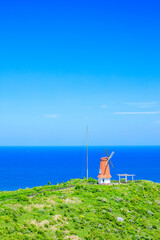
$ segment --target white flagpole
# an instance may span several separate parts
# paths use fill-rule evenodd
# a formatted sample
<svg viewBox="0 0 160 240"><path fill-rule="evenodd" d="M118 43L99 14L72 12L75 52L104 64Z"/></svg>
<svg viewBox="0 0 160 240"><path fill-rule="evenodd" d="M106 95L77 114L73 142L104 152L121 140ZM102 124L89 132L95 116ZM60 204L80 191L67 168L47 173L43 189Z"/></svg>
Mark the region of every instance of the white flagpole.
<svg viewBox="0 0 160 240"><path fill-rule="evenodd" d="M88 179L88 125L87 128L87 133L86 131L87 137L87 181Z"/></svg>

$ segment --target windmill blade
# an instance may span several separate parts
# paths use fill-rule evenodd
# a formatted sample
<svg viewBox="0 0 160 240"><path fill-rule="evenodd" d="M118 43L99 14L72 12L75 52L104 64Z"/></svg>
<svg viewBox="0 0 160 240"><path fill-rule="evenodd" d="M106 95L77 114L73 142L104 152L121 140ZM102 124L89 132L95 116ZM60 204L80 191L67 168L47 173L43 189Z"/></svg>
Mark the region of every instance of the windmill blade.
<svg viewBox="0 0 160 240"><path fill-rule="evenodd" d="M114 167L110 159L107 161L110 161L111 164L113 168L114 168Z"/></svg>
<svg viewBox="0 0 160 240"><path fill-rule="evenodd" d="M108 158L109 156L107 149L105 149L105 151Z"/></svg>
<svg viewBox="0 0 160 240"><path fill-rule="evenodd" d="M109 163L109 159L108 159L105 165L106 167L107 163Z"/></svg>
<svg viewBox="0 0 160 240"><path fill-rule="evenodd" d="M107 168L107 163L109 166L109 160L108 160L105 165L105 169L104 173L105 173Z"/></svg>
<svg viewBox="0 0 160 240"><path fill-rule="evenodd" d="M114 153L113 151L109 157L110 160L114 154Z"/></svg>

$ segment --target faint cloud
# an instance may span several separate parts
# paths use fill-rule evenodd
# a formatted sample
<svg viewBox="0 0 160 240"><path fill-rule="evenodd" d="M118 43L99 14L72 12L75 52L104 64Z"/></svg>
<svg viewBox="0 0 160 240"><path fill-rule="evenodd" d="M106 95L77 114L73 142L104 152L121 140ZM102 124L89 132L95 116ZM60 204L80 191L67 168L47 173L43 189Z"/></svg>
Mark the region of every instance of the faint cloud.
<svg viewBox="0 0 160 240"><path fill-rule="evenodd" d="M136 106L140 108L148 108L156 106L158 103L156 102L129 102L124 104Z"/></svg>
<svg viewBox="0 0 160 240"><path fill-rule="evenodd" d="M112 114L121 115L146 115L149 114L147 115L152 114L159 114L160 112L160 111L157 111L153 112L116 112Z"/></svg>
<svg viewBox="0 0 160 240"><path fill-rule="evenodd" d="M45 115L46 118L50 118L55 119L60 117L60 115L58 114L49 114Z"/></svg>
<svg viewBox="0 0 160 240"><path fill-rule="evenodd" d="M160 120L159 120L155 122L158 124L160 124Z"/></svg>
<svg viewBox="0 0 160 240"><path fill-rule="evenodd" d="M110 108L110 107L104 104L100 106L100 108L105 109Z"/></svg>

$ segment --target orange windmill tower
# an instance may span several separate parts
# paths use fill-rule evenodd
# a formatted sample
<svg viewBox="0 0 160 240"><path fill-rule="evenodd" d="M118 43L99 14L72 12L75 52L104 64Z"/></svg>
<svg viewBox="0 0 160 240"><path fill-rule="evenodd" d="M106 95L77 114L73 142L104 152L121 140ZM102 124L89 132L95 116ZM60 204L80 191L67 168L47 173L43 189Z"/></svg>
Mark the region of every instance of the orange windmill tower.
<svg viewBox="0 0 160 240"><path fill-rule="evenodd" d="M111 183L111 177L109 163L110 162L113 168L113 165L110 159L111 159L114 154L114 153L113 151L109 157L109 155L106 149L105 151L107 155L107 157L105 157L101 158L100 162L100 166L99 171L98 180L99 184L107 184Z"/></svg>

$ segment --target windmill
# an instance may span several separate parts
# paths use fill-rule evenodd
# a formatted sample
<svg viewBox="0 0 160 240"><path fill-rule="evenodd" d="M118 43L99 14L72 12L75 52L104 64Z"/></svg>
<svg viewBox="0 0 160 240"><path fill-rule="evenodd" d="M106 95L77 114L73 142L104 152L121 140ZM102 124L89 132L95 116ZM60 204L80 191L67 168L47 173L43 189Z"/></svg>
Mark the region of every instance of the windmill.
<svg viewBox="0 0 160 240"><path fill-rule="evenodd" d="M107 157L105 157L101 158L100 163L99 173L98 178L99 184L107 184L111 183L111 178L110 171L109 162L113 168L113 165L111 161L112 156L113 158L114 152L113 152L109 155L107 150L105 148L105 151L107 155Z"/></svg>

